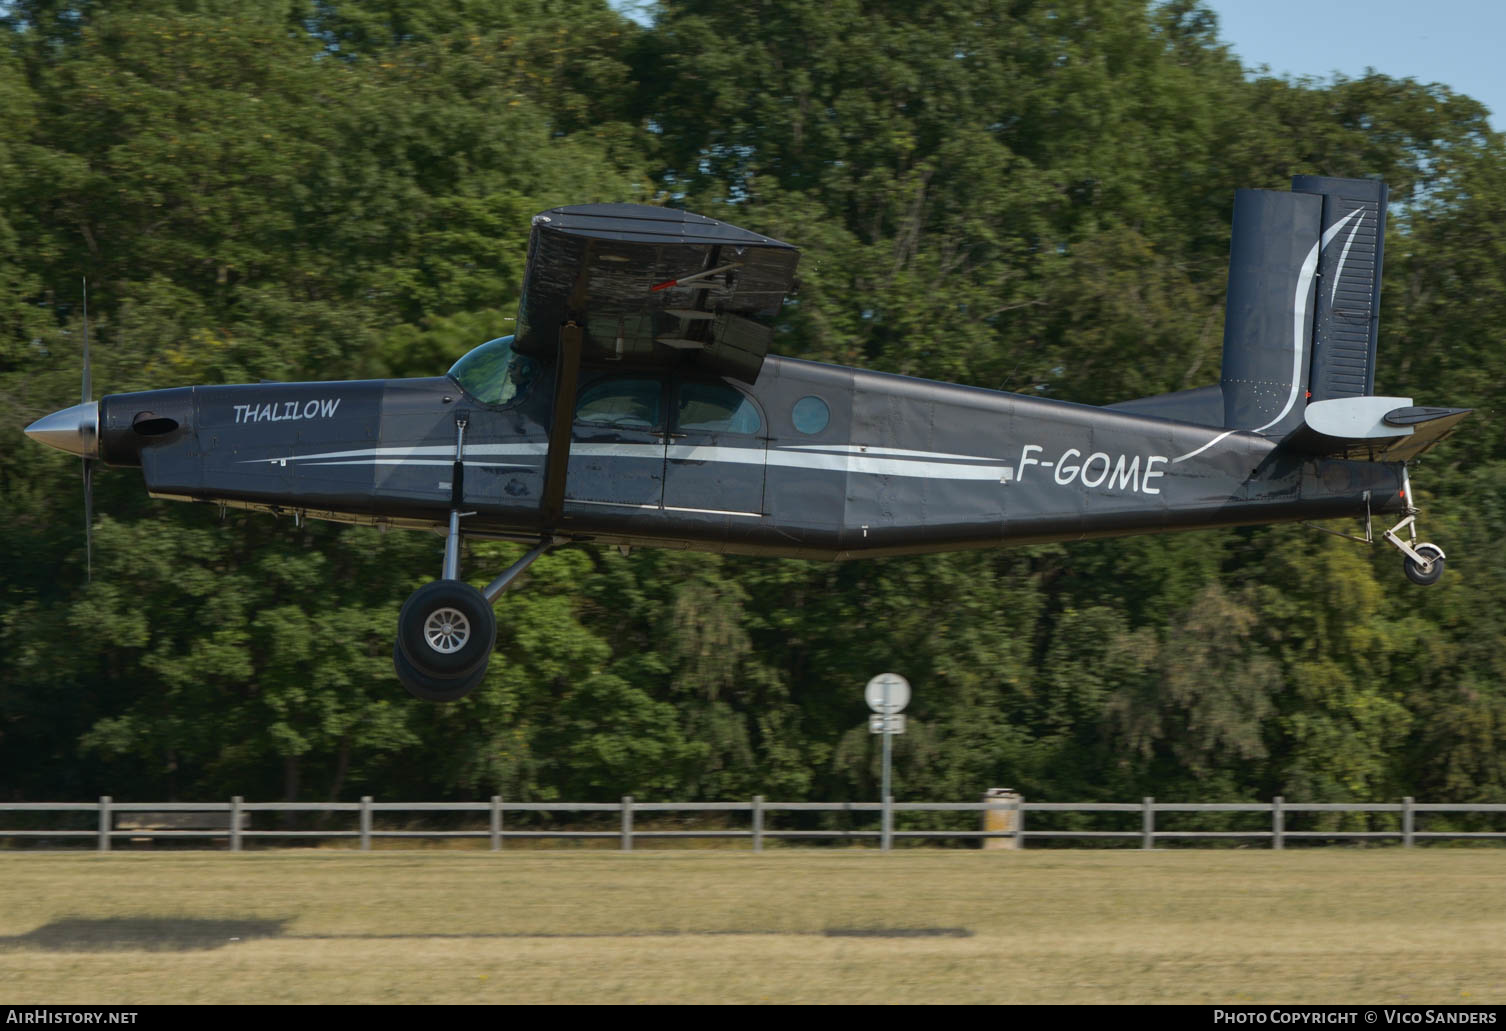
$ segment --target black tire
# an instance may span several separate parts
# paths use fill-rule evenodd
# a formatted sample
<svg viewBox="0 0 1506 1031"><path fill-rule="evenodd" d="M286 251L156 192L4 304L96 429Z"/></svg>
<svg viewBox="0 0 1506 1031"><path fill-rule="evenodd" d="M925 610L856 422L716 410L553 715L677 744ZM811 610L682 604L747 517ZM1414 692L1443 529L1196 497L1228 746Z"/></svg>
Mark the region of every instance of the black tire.
<svg viewBox="0 0 1506 1031"><path fill-rule="evenodd" d="M1414 550L1429 560L1432 564L1427 567L1422 566L1409 556L1405 556L1404 565L1405 573L1412 582L1425 586L1435 584L1443 575L1445 560L1441 549L1431 544L1425 543L1416 546Z"/></svg>
<svg viewBox="0 0 1506 1031"><path fill-rule="evenodd" d="M438 677L425 674L413 667L399 646L395 644L393 660L397 675L404 688L413 696L423 701L443 703L457 701L472 692L485 678L489 656L484 657L482 664L470 674L459 677Z"/></svg>
<svg viewBox="0 0 1506 1031"><path fill-rule="evenodd" d="M443 580L426 584L411 595L403 605L398 622L398 646L413 669L424 675L443 678L463 677L486 664L495 643L496 623L494 611L479 590L461 581Z"/></svg>

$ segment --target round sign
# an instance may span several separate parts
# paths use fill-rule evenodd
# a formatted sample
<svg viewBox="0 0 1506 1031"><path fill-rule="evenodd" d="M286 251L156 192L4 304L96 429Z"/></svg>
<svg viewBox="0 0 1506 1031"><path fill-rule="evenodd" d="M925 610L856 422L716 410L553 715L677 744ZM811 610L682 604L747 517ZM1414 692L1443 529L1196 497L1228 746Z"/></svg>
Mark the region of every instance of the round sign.
<svg viewBox="0 0 1506 1031"><path fill-rule="evenodd" d="M903 711L909 702L911 694L910 684L904 677L893 673L884 673L870 679L865 689L865 698L867 703L874 712L893 714Z"/></svg>

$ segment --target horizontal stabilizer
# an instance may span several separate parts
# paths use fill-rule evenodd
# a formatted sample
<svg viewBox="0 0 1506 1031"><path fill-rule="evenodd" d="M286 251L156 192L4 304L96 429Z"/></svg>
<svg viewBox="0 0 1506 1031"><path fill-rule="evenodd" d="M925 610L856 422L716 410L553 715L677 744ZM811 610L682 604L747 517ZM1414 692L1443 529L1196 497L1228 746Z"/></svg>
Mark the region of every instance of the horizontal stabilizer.
<svg viewBox="0 0 1506 1031"><path fill-rule="evenodd" d="M1292 449L1316 456L1354 460L1386 462L1409 461L1444 440L1472 410L1468 409L1414 406L1411 398L1360 396L1316 401L1308 405L1304 414L1304 425L1288 439L1287 444Z"/></svg>

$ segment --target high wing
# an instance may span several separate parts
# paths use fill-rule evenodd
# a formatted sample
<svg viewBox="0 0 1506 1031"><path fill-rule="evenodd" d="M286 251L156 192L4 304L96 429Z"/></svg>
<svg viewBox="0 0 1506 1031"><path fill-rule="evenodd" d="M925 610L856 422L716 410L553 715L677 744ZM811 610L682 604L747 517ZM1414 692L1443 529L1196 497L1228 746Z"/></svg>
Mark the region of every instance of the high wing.
<svg viewBox="0 0 1506 1031"><path fill-rule="evenodd" d="M596 204L556 208L534 216L514 347L549 364L561 353L565 327L579 329L582 362L621 361L638 366L678 367L685 364L752 384L756 379L772 339L772 322L792 284L799 253L794 246L707 217L676 210L631 204Z"/></svg>
<svg viewBox="0 0 1506 1031"><path fill-rule="evenodd" d="M578 374L583 363L620 362L638 367L676 368L688 366L753 384L768 352L773 321L792 285L799 251L792 245L689 212L630 204L597 204L553 208L534 217L513 348L554 366L554 395L540 514L545 527L552 530L562 518Z"/></svg>

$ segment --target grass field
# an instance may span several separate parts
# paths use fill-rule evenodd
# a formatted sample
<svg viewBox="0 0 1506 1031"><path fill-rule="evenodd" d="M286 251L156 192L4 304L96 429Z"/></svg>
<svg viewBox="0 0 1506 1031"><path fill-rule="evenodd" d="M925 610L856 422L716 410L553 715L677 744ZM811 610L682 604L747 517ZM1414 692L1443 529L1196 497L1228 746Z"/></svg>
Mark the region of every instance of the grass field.
<svg viewBox="0 0 1506 1031"><path fill-rule="evenodd" d="M1331 850L1282 851L898 851L606 853L336 852L93 854L0 853L0 1003L174 1003L391 1002L1050 1003L1069 1002L1506 1003L1506 852L1485 849Z"/></svg>

